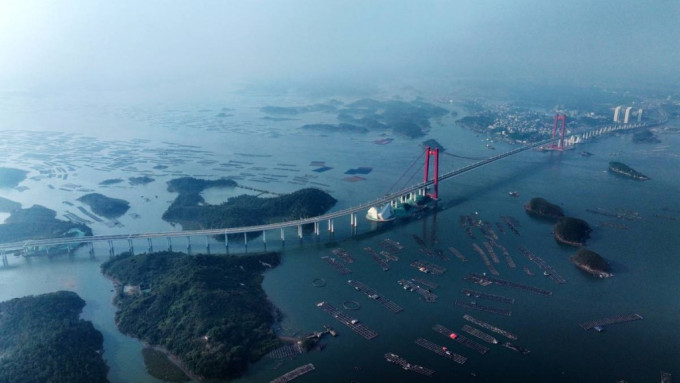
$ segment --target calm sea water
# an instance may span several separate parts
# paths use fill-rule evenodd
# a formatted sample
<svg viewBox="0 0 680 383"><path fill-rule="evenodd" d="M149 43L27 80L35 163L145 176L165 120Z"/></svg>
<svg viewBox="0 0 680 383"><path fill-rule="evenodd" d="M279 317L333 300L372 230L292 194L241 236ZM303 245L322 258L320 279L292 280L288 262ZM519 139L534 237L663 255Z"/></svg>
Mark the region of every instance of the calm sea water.
<svg viewBox="0 0 680 383"><path fill-rule="evenodd" d="M313 362L317 369L296 382L421 381L425 378L384 361L383 354L391 351L410 361L437 370L431 381L517 381L596 382L623 379L633 382L657 381L660 370L680 375L679 286L677 280L680 222L680 135L662 134L660 144L632 145L630 135L611 136L564 153L526 152L442 183L440 211L424 218L371 231L374 226L360 219L357 237L349 235L349 222L337 221L335 239L356 258L349 276L340 275L320 258L331 250L307 235L301 247L290 233L281 266L266 273L264 287L273 302L285 314L281 332L287 335L308 333L328 323L341 333L339 337L324 340L325 349L282 362L266 359L252 366L241 382L268 381L302 364ZM303 123L334 122L332 116L321 114L300 115L289 121L265 121L258 108L266 104L299 105L316 101L300 99L235 98L209 105L156 105L145 107L48 103L26 100L7 104L3 119L7 155L0 165L30 170L24 191L0 189L0 195L29 206L38 203L60 212L77 212L79 189L91 189L132 202L130 212L120 219L123 228L93 223L96 234L177 230L159 218L174 196L165 190L165 182L179 175L244 177L241 183L281 193L320 184L339 200L337 210L378 196L386 192L421 153L420 141L396 137L389 145L375 145L378 133L364 135L312 134L298 130ZM114 326L111 283L99 274L99 264L108 257L105 245L97 247L94 259L82 251L71 257L10 258L10 267L0 269L0 300L64 289L76 291L88 302L83 315L105 334L105 355L113 382L157 382L145 372L139 341L121 335ZM567 214L587 220L594 229L588 246L613 264L614 277L598 281L576 269L568 259L576 250L554 243L551 224L529 218L521 206L532 196L541 196L561 205ZM511 270L502 260L497 266L502 278L551 290L554 294L548 297L497 286L481 287L462 280L467 273L488 271L459 223L459 215L476 213L490 223L519 267ZM519 335L517 344L532 351L526 356L496 345L483 356L430 330L438 323L460 333L465 312ZM455 126L451 117L435 122L427 138L436 138L449 152L464 156L487 156L512 148L496 142L496 152L486 149L482 138ZM340 307L347 300L359 301L361 308L350 313L381 334L368 342L315 307L322 299ZM513 305L487 302L513 310L509 317L455 307L454 300L466 300L461 287L516 298ZM426 303L400 288L396 280L420 276L440 284L437 303ZM378 249L383 238L398 240L406 247L384 273L362 249L367 246ZM405 308L395 315L345 284L349 278L364 282ZM636 312L645 320L611 326L603 333L586 332L577 325L583 321ZM557 286L517 250L522 244L553 266L568 282ZM411 236L415 234L425 239L431 249L455 246L470 260L464 264L446 251L448 262L425 256ZM463 366L444 359L414 344L420 336L470 358ZM606 171L609 160L622 161L652 178L647 183L614 176ZM104 188L98 185L101 180L149 174L157 180L147 185L130 186L125 182ZM414 259L424 259L448 268L441 276L422 275L408 265ZM587 212L597 208L638 212L640 219L620 220ZM367 165L374 169L362 182L343 181L345 170ZM518 219L520 236L495 228L503 215ZM72 132L71 136L28 135L26 140L16 141L23 129ZM470 161L442 155L442 171L462 167ZM268 183L253 181L259 173L288 175L284 182ZM39 170L64 168L69 178L41 176ZM205 197L215 202L235 193L212 190ZM314 173L311 161L325 161L332 171ZM416 168L401 181L414 183L423 176ZM193 238L194 252L204 247L204 239ZM325 278L326 287L313 287L314 278ZM215 164L241 161L225 170ZM148 243L135 243L135 251L145 251ZM537 274L529 277L521 269L526 265ZM211 242L212 252L222 251L223 245ZM579 156L580 149L594 153L591 157ZM135 160L113 168L111 164L131 159ZM225 106L229 116L216 118ZM519 192L519 199L508 196L510 190ZM127 250L127 243L119 243L116 250ZM186 244L181 241L172 243L177 250ZM261 244L256 241L248 248L256 251ZM162 248L168 244L160 240L153 248ZM47 157L26 156L43 152ZM168 169L154 169L160 163Z"/></svg>

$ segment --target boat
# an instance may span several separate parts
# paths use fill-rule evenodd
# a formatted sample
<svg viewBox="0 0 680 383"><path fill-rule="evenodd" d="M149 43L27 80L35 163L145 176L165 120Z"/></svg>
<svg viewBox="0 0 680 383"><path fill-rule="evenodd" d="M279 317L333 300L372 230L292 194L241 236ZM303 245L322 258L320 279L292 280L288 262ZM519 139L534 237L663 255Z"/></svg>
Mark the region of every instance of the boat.
<svg viewBox="0 0 680 383"><path fill-rule="evenodd" d="M516 191L512 191L508 192L509 195L513 197L518 197L519 195L520 194Z"/></svg>

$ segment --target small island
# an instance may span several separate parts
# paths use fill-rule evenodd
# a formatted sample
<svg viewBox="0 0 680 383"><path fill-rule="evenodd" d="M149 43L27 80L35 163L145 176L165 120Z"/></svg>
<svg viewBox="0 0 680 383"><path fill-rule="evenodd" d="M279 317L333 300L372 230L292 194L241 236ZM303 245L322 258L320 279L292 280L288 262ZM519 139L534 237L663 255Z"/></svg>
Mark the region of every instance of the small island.
<svg viewBox="0 0 680 383"><path fill-rule="evenodd" d="M87 226L83 224L69 222L56 219L56 213L55 211L39 205L35 205L29 208L14 210L11 214L0 227L0 243L21 241L35 239L43 239L60 237L81 236L92 236L92 230Z"/></svg>
<svg viewBox="0 0 680 383"><path fill-rule="evenodd" d="M117 179L108 179L100 182L99 185L104 186L112 185L117 184L123 182L123 180L119 178L115 178Z"/></svg>
<svg viewBox="0 0 680 383"><path fill-rule="evenodd" d="M277 311L268 300L261 286L264 271L280 263L280 253L265 253L240 256L193 255L171 252L154 253L134 255L125 253L115 257L102 264L102 273L115 280L118 287L115 302L119 309L115 319L120 331L152 345L161 346L173 356L179 359L184 370L196 379L228 379L238 377L247 369L248 363L255 362L270 351L279 347L281 343L272 329L277 317Z"/></svg>
<svg viewBox="0 0 680 383"><path fill-rule="evenodd" d="M28 172L20 169L10 168L4 167L0 167L0 188L10 188L15 187L25 179Z"/></svg>
<svg viewBox="0 0 680 383"><path fill-rule="evenodd" d="M154 181L154 178L153 178L146 176L141 176L139 177L130 177L129 176L128 181L130 185L144 185L150 183Z"/></svg>
<svg viewBox="0 0 680 383"><path fill-rule="evenodd" d="M108 367L102 357L103 347L103 336L90 322L79 318L85 303L75 292L59 291L51 293L14 299L0 303L0 382L53 382L90 383L107 382Z"/></svg>
<svg viewBox="0 0 680 383"><path fill-rule="evenodd" d="M569 259L579 268L592 275L602 278L606 278L614 275L609 272L610 269L608 264L598 253L582 248Z"/></svg>
<svg viewBox="0 0 680 383"><path fill-rule="evenodd" d="M570 217L561 217L554 226L554 236L557 242L560 243L572 246L584 246L586 241L590 236L592 230L587 222L581 219Z"/></svg>
<svg viewBox="0 0 680 383"><path fill-rule="evenodd" d="M184 230L222 228L258 225L320 215L329 210L337 201L327 193L318 189L310 188L302 189L290 194L269 198L262 198L250 195L242 195L230 198L227 202L217 205L206 204L200 192L209 187L236 185L233 180L224 179L213 181L202 180L188 177L168 181L168 191L180 193L164 213L162 217L165 221L181 224ZM224 234L217 238L223 240Z"/></svg>
<svg viewBox="0 0 680 383"><path fill-rule="evenodd" d="M129 208L129 202L121 199L111 198L98 193L92 193L81 196L77 200L88 205L95 214L111 219L117 218L125 214Z"/></svg>
<svg viewBox="0 0 680 383"><path fill-rule="evenodd" d="M609 162L609 171L610 171L616 174L631 178L638 180L648 180L650 178L641 173L620 162Z"/></svg>
<svg viewBox="0 0 680 383"><path fill-rule="evenodd" d="M558 219L564 216L563 210L558 206L547 201L546 199L538 197L534 197L529 202L524 205L525 211L530 215L542 218L554 219Z"/></svg>

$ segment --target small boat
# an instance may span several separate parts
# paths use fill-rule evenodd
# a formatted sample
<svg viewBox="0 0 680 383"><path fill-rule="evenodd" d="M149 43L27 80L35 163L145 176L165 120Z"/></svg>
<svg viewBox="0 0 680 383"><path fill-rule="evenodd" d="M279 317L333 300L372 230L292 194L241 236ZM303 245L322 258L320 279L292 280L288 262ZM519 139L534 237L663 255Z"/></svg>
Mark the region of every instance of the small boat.
<svg viewBox="0 0 680 383"><path fill-rule="evenodd" d="M516 197L520 196L518 195L520 194L516 191L512 191L508 192L509 196Z"/></svg>

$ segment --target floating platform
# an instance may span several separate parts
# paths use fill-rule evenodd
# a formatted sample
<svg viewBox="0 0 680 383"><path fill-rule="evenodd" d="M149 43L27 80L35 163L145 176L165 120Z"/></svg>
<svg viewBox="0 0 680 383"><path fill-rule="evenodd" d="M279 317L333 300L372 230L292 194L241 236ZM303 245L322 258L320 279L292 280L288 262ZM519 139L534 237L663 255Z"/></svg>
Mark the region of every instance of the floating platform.
<svg viewBox="0 0 680 383"><path fill-rule="evenodd" d="M371 299L372 299L380 303L389 310L396 314L404 310L403 308L392 301L386 298L370 287L358 281L352 280L348 280L347 283L358 291L362 292Z"/></svg>
<svg viewBox="0 0 680 383"><path fill-rule="evenodd" d="M430 369L419 365L413 364L393 353L386 353L384 356L387 361L396 364L405 370L415 372L430 377L435 373L435 370Z"/></svg>
<svg viewBox="0 0 680 383"><path fill-rule="evenodd" d="M436 289L440 286L436 283L422 278L411 278L411 281L429 287L427 288Z"/></svg>
<svg viewBox="0 0 680 383"><path fill-rule="evenodd" d="M404 279L402 279L396 282L402 286L404 290L414 291L423 297L424 300L429 303L433 303L437 300L438 296L427 289L422 288L418 283Z"/></svg>
<svg viewBox="0 0 680 383"><path fill-rule="evenodd" d="M540 269L543 270L544 274L551 278L555 283L562 284L566 283L566 279L565 279L554 270L549 264L539 257L533 254L529 249L524 246L519 246L519 250L530 260L536 264L537 264Z"/></svg>
<svg viewBox="0 0 680 383"><path fill-rule="evenodd" d="M462 255L462 253L454 247L449 247L448 250L461 261L463 262L467 262L468 261L466 257Z"/></svg>
<svg viewBox="0 0 680 383"><path fill-rule="evenodd" d="M446 268L441 266L436 265L425 261L420 260L416 260L409 265L417 269L422 272L431 274L436 275L440 275L446 272Z"/></svg>
<svg viewBox="0 0 680 383"><path fill-rule="evenodd" d="M462 330L488 343L493 344L498 344L498 340L494 337L468 325L463 325Z"/></svg>
<svg viewBox="0 0 680 383"><path fill-rule="evenodd" d="M351 329L366 339L370 340L376 338L379 334L366 326L364 324L360 323L358 319L352 318L345 314L343 312L332 305L324 301L317 303L317 306L319 308L350 328Z"/></svg>
<svg viewBox="0 0 680 383"><path fill-rule="evenodd" d="M309 364L304 365L293 370L269 382L272 383L285 383L293 380L297 378L302 375L314 370L315 368L313 364L309 363Z"/></svg>
<svg viewBox="0 0 680 383"><path fill-rule="evenodd" d="M389 238L385 238L380 242L381 246L387 250L393 253L396 253L400 251L404 248L402 244L399 242L395 240L393 240Z"/></svg>
<svg viewBox="0 0 680 383"><path fill-rule="evenodd" d="M422 338L418 338L415 342L416 344L437 354L446 358L450 359L459 364L464 364L467 360L467 358L461 355L452 352L445 347L436 344L426 339Z"/></svg>
<svg viewBox="0 0 680 383"><path fill-rule="evenodd" d="M491 262L484 251L475 243L473 243L472 246L475 251L479 254L490 273L494 275L500 275L496 268L495 267Z"/></svg>
<svg viewBox="0 0 680 383"><path fill-rule="evenodd" d="M320 257L323 259L332 266L339 272L343 275L346 275L351 273L352 271L334 258L327 256L322 256L324 257Z"/></svg>
<svg viewBox="0 0 680 383"><path fill-rule="evenodd" d="M348 251L342 248L336 248L330 251L332 252L332 253L347 263L353 263L354 259Z"/></svg>
<svg viewBox="0 0 680 383"><path fill-rule="evenodd" d="M484 354L488 352L489 348L469 339L462 335L456 333L441 325L437 324L432 329L437 332L477 352Z"/></svg>
<svg viewBox="0 0 680 383"><path fill-rule="evenodd" d="M523 290L542 295L546 295L548 296L552 295L552 291L550 291L531 286L526 285L493 277L472 273L468 273L464 279L476 283L483 283L488 282L517 289Z"/></svg>
<svg viewBox="0 0 680 383"><path fill-rule="evenodd" d="M469 315L465 314L462 318L466 320L481 327L504 336L509 339L514 340L518 340L518 336L505 330L499 328L490 324L477 319Z"/></svg>
<svg viewBox="0 0 680 383"><path fill-rule="evenodd" d="M481 311L489 312L495 314L506 316L511 316L511 311L506 309L492 307L488 306L480 305L475 302L464 302L456 300L455 303L458 306Z"/></svg>
<svg viewBox="0 0 680 383"><path fill-rule="evenodd" d="M515 345L509 342L505 342L504 344L503 342L503 346L512 350L520 353L525 355L530 353L530 351L520 346Z"/></svg>
<svg viewBox="0 0 680 383"><path fill-rule="evenodd" d="M363 250L370 255L373 260L380 266L383 271L388 271L390 268L386 261L379 255L379 253L374 250L370 247L365 247Z"/></svg>
<svg viewBox="0 0 680 383"><path fill-rule="evenodd" d="M579 324L584 330L588 330L592 329L596 327L603 327L609 325L628 322L640 320L644 318L640 315L636 313L633 314L621 315L590 321Z"/></svg>
<svg viewBox="0 0 680 383"><path fill-rule="evenodd" d="M511 304L515 304L515 299L497 295L489 294L463 288L460 292L469 297L479 298L494 301Z"/></svg>

